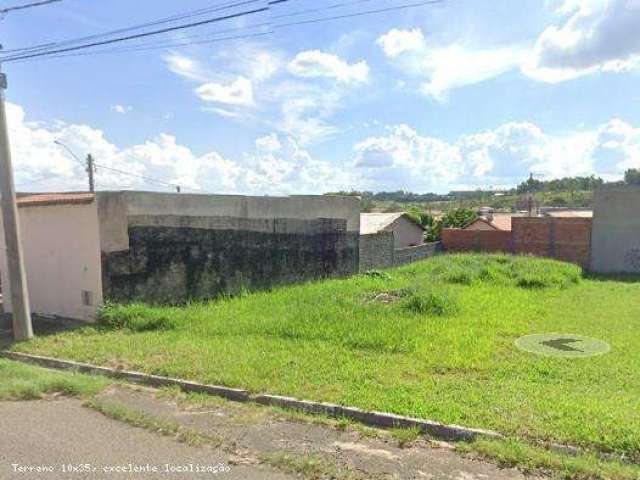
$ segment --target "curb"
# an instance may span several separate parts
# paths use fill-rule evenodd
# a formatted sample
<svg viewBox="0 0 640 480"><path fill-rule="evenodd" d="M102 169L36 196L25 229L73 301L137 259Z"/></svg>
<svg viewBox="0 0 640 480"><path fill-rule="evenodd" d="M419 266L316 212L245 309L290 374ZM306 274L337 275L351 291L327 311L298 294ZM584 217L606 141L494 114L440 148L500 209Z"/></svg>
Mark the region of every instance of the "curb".
<svg viewBox="0 0 640 480"><path fill-rule="evenodd" d="M351 419L370 426L386 428L417 428L422 432L441 439L470 441L479 437L489 439L504 439L503 435L494 431L442 424L437 422L388 413L366 411L358 408L328 403L303 400L290 397L264 394L252 395L246 390L204 384L167 377L97 366L78 362L9 351L0 351L0 357L52 369L69 370L95 375L100 375L155 387L177 386L186 392L205 393L240 402L251 402L263 405L303 411L307 413L324 415Z"/></svg>
<svg viewBox="0 0 640 480"><path fill-rule="evenodd" d="M167 377L96 366L77 362L8 351L0 351L0 357L53 369L70 370L93 375L100 375L155 387L177 386L186 392L205 393L226 398L235 401L245 402L251 400L248 392L244 390L203 384Z"/></svg>
<svg viewBox="0 0 640 480"><path fill-rule="evenodd" d="M294 409L316 414L322 414L333 417L345 417L371 426L387 428L415 428L434 437L449 440L463 440L468 441L480 437L491 439L501 439L505 437L494 431L470 428L456 425L447 425L432 421L388 413L362 410L358 408L339 405L328 403L308 401L287 397L271 395L252 395L252 401L264 405L277 406L283 408Z"/></svg>

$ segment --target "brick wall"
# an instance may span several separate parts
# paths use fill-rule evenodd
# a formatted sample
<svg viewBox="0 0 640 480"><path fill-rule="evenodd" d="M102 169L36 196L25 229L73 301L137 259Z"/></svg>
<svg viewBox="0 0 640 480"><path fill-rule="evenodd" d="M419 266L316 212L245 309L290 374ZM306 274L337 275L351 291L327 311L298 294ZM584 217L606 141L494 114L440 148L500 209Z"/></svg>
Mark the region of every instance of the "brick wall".
<svg viewBox="0 0 640 480"><path fill-rule="evenodd" d="M512 225L514 252L518 254L529 254L554 258L578 264L588 269L590 261L590 249L592 220L588 218L554 218L514 217L512 221Z"/></svg>
<svg viewBox="0 0 640 480"><path fill-rule="evenodd" d="M511 241L512 237L510 231L484 230L443 229L442 234L442 243L445 250L455 252L475 251L478 252L508 252L512 251Z"/></svg>
<svg viewBox="0 0 640 480"><path fill-rule="evenodd" d="M455 252L473 251L486 252L510 252L518 254L527 254L554 258L578 264L588 269L590 259L591 219L587 218L558 218L514 217L512 221L512 231L480 231L453 229L445 229L442 233L442 242L445 250Z"/></svg>

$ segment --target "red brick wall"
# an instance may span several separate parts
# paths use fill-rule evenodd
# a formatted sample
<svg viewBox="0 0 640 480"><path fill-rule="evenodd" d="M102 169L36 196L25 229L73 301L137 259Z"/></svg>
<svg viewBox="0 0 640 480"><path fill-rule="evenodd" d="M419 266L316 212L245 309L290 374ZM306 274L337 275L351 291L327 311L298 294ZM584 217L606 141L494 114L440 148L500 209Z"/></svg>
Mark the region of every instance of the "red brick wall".
<svg viewBox="0 0 640 480"><path fill-rule="evenodd" d="M511 251L511 232L506 231L488 230L472 230L450 229L444 229L442 232L442 242L445 249L449 251L470 251L493 252L507 252Z"/></svg>
<svg viewBox="0 0 640 480"><path fill-rule="evenodd" d="M588 267L590 258L591 218L557 218L513 217L512 222L512 231L492 231L476 230L444 229L442 233L442 242L445 250L454 252L469 251L496 252L512 252L518 254L527 254L555 258Z"/></svg>
<svg viewBox="0 0 640 480"><path fill-rule="evenodd" d="M544 218L516 217L512 220L512 225L514 252L521 254L530 254L550 257L579 264L585 268L589 266L590 255L591 227L592 221L588 218Z"/></svg>

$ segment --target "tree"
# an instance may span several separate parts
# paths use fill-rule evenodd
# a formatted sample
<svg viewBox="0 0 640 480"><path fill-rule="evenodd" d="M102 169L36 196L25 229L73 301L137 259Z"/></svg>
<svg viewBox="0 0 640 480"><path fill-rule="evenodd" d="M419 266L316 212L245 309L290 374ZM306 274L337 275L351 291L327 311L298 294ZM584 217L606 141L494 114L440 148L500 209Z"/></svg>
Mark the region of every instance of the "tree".
<svg viewBox="0 0 640 480"><path fill-rule="evenodd" d="M625 178L625 183L629 185L636 185L640 186L640 169L628 169L625 173L624 180Z"/></svg>
<svg viewBox="0 0 640 480"><path fill-rule="evenodd" d="M477 218L476 212L472 210L464 208L458 208L446 214L440 220L434 220L431 217L431 224L428 229L426 236L427 241L431 242L440 240L443 227L444 228L463 228Z"/></svg>

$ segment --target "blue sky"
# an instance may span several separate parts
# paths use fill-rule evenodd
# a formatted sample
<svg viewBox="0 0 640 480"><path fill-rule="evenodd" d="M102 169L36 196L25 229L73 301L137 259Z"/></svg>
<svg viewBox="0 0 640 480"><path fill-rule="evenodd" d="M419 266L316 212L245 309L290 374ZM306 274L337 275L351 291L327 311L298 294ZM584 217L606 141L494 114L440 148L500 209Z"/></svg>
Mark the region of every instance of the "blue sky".
<svg viewBox="0 0 640 480"><path fill-rule="evenodd" d="M595 173L609 179L619 178L626 168L640 167L640 0L449 0L420 7L304 25L271 28L287 23L409 4L417 0L291 0L259 14L108 47L97 47L94 54L9 63L3 67L9 77L8 108L16 177L19 190L56 190L84 188L85 175L80 164L52 142L60 139L81 156L92 153L99 164L181 185L186 191L258 194L320 193L342 189L444 191L452 189L514 185L534 171L547 178ZM67 0L47 6L9 13L0 24L0 40L6 50L93 34L216 5L225 6L233 1L182 1ZM168 189L163 185L98 168L98 188ZM201 16L197 20L264 6L267 0L258 1ZM100 52L139 46L143 51ZM213 42L208 40L231 36L245 38Z"/></svg>

